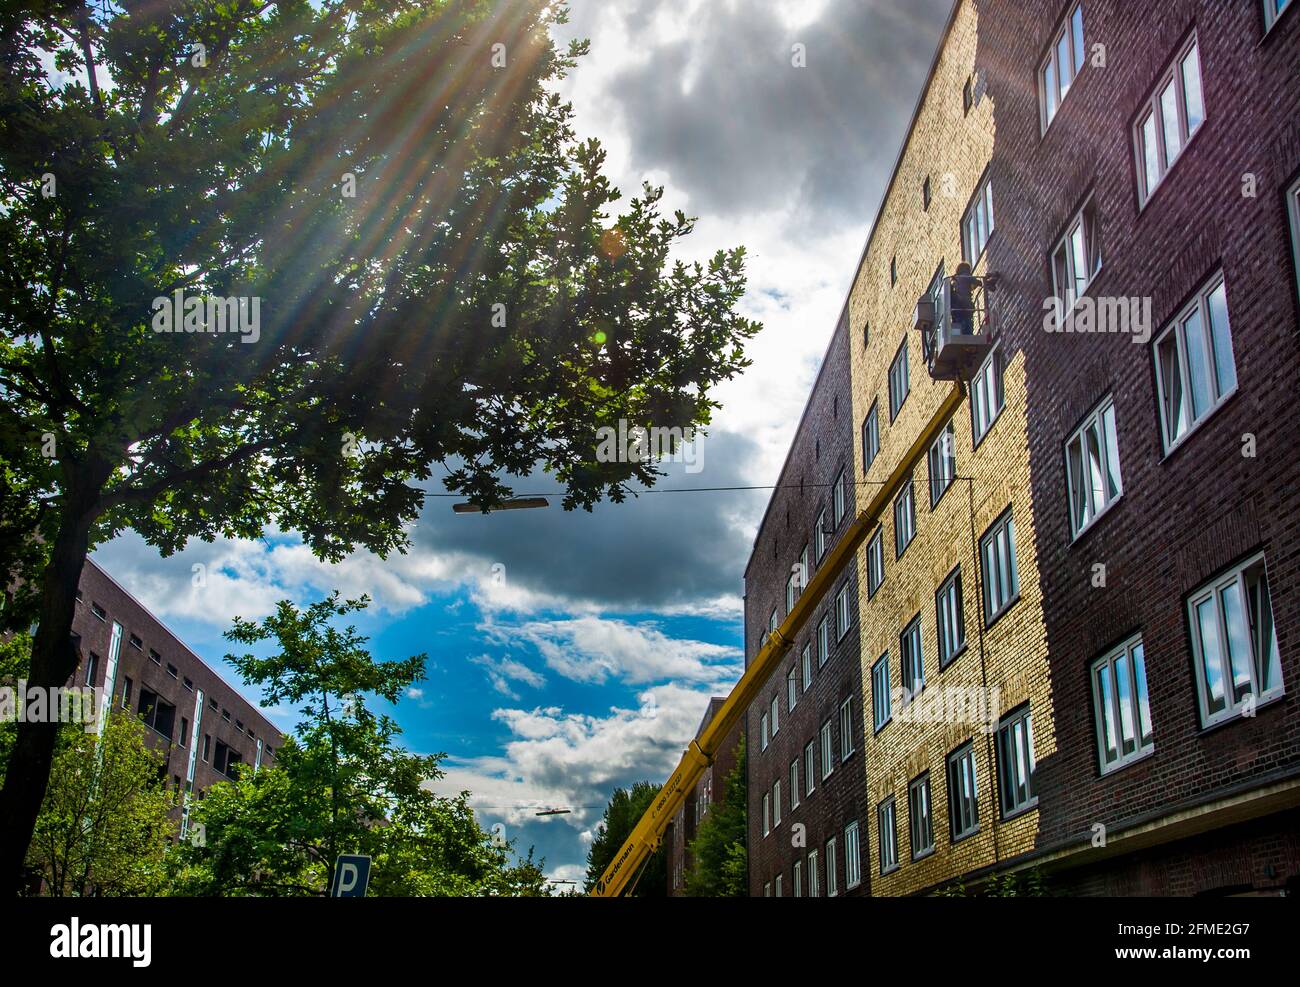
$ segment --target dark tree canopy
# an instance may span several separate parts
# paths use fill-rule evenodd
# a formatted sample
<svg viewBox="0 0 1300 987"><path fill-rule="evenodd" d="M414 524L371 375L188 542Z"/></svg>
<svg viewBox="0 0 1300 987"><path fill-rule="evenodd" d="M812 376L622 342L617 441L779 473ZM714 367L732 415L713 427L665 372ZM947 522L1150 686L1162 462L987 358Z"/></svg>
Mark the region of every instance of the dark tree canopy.
<svg viewBox="0 0 1300 987"><path fill-rule="evenodd" d="M630 789L616 788L605 810L601 824L588 850L586 879L584 889L589 892L599 880L634 828L660 791L661 786L642 781L634 783ZM649 857L630 895L636 897L664 897L667 893L667 851L662 843L659 848Z"/></svg>
<svg viewBox="0 0 1300 987"><path fill-rule="evenodd" d="M709 422L714 386L744 369L743 344L759 327L735 313L744 290L743 249L720 251L702 266L670 256L692 222L659 214L660 191L649 187L615 214L618 193L602 175L603 150L578 139L569 107L553 91L586 44L556 50L549 31L565 12L555 0L40 0L0 11L0 410L0 567L17 590L2 619L9 628L38 622L30 669L33 685L58 685L76 665L70 634L75 588L87 550L129 528L166 554L193 538L256 537L269 524L298 532L321 558L337 559L358 546L382 554L402 548L429 484L439 481L485 508L509 496L509 479L543 467L564 487L566 508L586 507L656 478L654 464L597 461L598 429L618 424L685 428ZM46 784L54 740L48 729L20 728L0 806L0 881L14 882ZM241 312L255 332L215 332L218 317ZM160 313L170 298L200 306L202 314L180 307L169 333Z"/></svg>

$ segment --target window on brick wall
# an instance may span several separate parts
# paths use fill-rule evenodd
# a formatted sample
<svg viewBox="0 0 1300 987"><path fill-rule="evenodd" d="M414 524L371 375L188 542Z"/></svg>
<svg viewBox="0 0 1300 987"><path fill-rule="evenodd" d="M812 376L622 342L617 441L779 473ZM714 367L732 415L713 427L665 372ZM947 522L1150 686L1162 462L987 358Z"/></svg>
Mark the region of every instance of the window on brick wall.
<svg viewBox="0 0 1300 987"><path fill-rule="evenodd" d="M807 742L804 753L805 783L805 796L809 796L815 791L816 767L816 740Z"/></svg>
<svg viewBox="0 0 1300 987"><path fill-rule="evenodd" d="M774 891L774 897L779 898L783 896L783 875L779 874L775 876L773 885Z"/></svg>
<svg viewBox="0 0 1300 987"><path fill-rule="evenodd" d="M822 776L822 781L829 777L834 769L833 729L831 720L827 719L822 725L820 733L820 749Z"/></svg>
<svg viewBox="0 0 1300 987"><path fill-rule="evenodd" d="M934 848L933 823L929 774L925 773L910 783L908 796L909 806L909 831L911 860L918 860L932 852Z"/></svg>
<svg viewBox="0 0 1300 987"><path fill-rule="evenodd" d="M891 716L890 676L889 669L889 653L885 652L873 666L871 678L872 682L873 720L875 732L881 730L887 723Z"/></svg>
<svg viewBox="0 0 1300 987"><path fill-rule="evenodd" d="M837 896L839 892L838 882L837 841L835 837L831 837L826 843L825 852L825 858L827 897Z"/></svg>
<svg viewBox="0 0 1300 987"><path fill-rule="evenodd" d="M995 347L977 372L970 385L970 401L972 424L972 445L977 446L999 416L1004 406L1003 368L1000 347Z"/></svg>
<svg viewBox="0 0 1300 987"><path fill-rule="evenodd" d="M827 546L827 512L824 508L819 514L815 523L814 540L816 551L816 561L820 564L825 554Z"/></svg>
<svg viewBox="0 0 1300 987"><path fill-rule="evenodd" d="M839 718L840 738L840 760L845 762L855 751L853 735L852 697L841 703Z"/></svg>
<svg viewBox="0 0 1300 987"><path fill-rule="evenodd" d="M1296 274L1296 283L1300 288L1300 178L1290 188L1287 196L1288 210L1290 218L1294 266Z"/></svg>
<svg viewBox="0 0 1300 987"><path fill-rule="evenodd" d="M819 622L817 630L818 650L818 659L819 667L824 666L830 657L830 623L831 617L828 612Z"/></svg>
<svg viewBox="0 0 1300 987"><path fill-rule="evenodd" d="M1033 748L1031 709L1027 705L1001 719L997 736L997 755L999 788L1003 819L1033 807L1037 802L1034 787L1034 780L1036 763Z"/></svg>
<svg viewBox="0 0 1300 987"><path fill-rule="evenodd" d="M861 885L861 859L859 825L857 821L853 821L846 826L844 834L845 872L845 882L846 890L851 890Z"/></svg>
<svg viewBox="0 0 1300 987"><path fill-rule="evenodd" d="M1205 420L1237 390L1237 380L1232 337L1224 279L1219 272L1156 338L1154 348L1163 443L1166 453L1178 446L1195 427Z"/></svg>
<svg viewBox="0 0 1300 987"><path fill-rule="evenodd" d="M768 898L772 897L772 886L770 881L764 883L764 897Z"/></svg>
<svg viewBox="0 0 1300 987"><path fill-rule="evenodd" d="M797 705L798 701L798 693L797 670L793 665L787 673L786 680L787 704L789 710L793 710Z"/></svg>
<svg viewBox="0 0 1300 987"><path fill-rule="evenodd" d="M993 198L991 178L986 174L981 180L968 206L962 222L962 237L963 259L974 268L983 253L994 229Z"/></svg>
<svg viewBox="0 0 1300 987"><path fill-rule="evenodd" d="M812 671L813 667L812 654L813 645L810 640L805 646L802 652L801 657L802 688L805 693L811 688L812 682Z"/></svg>
<svg viewBox="0 0 1300 987"><path fill-rule="evenodd" d="M1052 123L1085 62L1084 24L1082 3L1075 3L1053 36L1053 42L1038 74L1041 127L1044 133Z"/></svg>
<svg viewBox="0 0 1300 987"><path fill-rule="evenodd" d="M833 514L835 530L838 529L847 511L846 502L846 493L847 471L842 469L835 479L833 490Z"/></svg>
<svg viewBox="0 0 1300 987"><path fill-rule="evenodd" d="M1056 325L1062 327L1077 303L1084 295L1101 270L1102 260L1100 220L1095 201L1090 199L1072 220L1053 250L1051 261L1053 284L1053 296L1056 300Z"/></svg>
<svg viewBox="0 0 1300 987"><path fill-rule="evenodd" d="M883 582L884 576L883 547L883 528L878 528L868 546L867 557L868 563L867 576L868 598L873 596Z"/></svg>
<svg viewBox="0 0 1300 987"><path fill-rule="evenodd" d="M973 743L967 742L947 757L947 780L950 832L953 843L968 836L978 830L978 791L975 754Z"/></svg>
<svg viewBox="0 0 1300 987"><path fill-rule="evenodd" d="M945 668L964 648L966 643L960 569L958 567L945 581L936 593L936 630L940 669Z"/></svg>
<svg viewBox="0 0 1300 987"><path fill-rule="evenodd" d="M1206 119L1202 85L1198 38L1193 34L1161 77L1135 127L1133 137L1137 157L1140 205L1145 205Z"/></svg>
<svg viewBox="0 0 1300 987"><path fill-rule="evenodd" d="M1292 4L1291 0L1263 0L1265 11L1265 20L1266 30L1271 30L1274 24L1279 20L1281 16Z"/></svg>
<svg viewBox="0 0 1300 987"><path fill-rule="evenodd" d="M849 586L847 581L837 594L835 602L837 641L842 640L850 629L852 616Z"/></svg>
<svg viewBox="0 0 1300 987"><path fill-rule="evenodd" d="M912 479L909 475L895 501L893 510L896 558L900 558L911 543L915 535L915 505Z"/></svg>
<svg viewBox="0 0 1300 987"><path fill-rule="evenodd" d="M1012 513L1009 509L981 538L980 546L984 593L984 612L986 625L991 624L1019 598L1018 570L1015 549L1015 527Z"/></svg>
<svg viewBox="0 0 1300 987"><path fill-rule="evenodd" d="M909 393L910 381L909 374L907 341L905 337L899 348L889 370L889 393L891 422L896 419Z"/></svg>
<svg viewBox="0 0 1300 987"><path fill-rule="evenodd" d="M925 679L922 643L921 619L919 613L907 626L900 635L900 657L901 683L906 697L913 697L923 689Z"/></svg>
<svg viewBox="0 0 1300 987"><path fill-rule="evenodd" d="M772 823L774 827L779 827L782 819L781 781L778 779L773 783L772 794Z"/></svg>
<svg viewBox="0 0 1300 987"><path fill-rule="evenodd" d="M956 472L954 423L950 421L931 445L927 455L927 466L929 479L930 501L931 511L935 508L944 494L954 481Z"/></svg>
<svg viewBox="0 0 1300 987"><path fill-rule="evenodd" d="M769 743L769 728L768 713L764 712L760 717L760 750L765 752Z"/></svg>
<svg viewBox="0 0 1300 987"><path fill-rule="evenodd" d="M85 673L83 682L85 686L94 687L99 667L99 656L93 652L89 652L84 669Z"/></svg>
<svg viewBox="0 0 1300 987"><path fill-rule="evenodd" d="M864 472L869 470L880 450L880 441L878 415L878 402L874 402L863 424L862 431L862 437Z"/></svg>
<svg viewBox="0 0 1300 987"><path fill-rule="evenodd" d="M763 827L762 832L764 837L768 836L771 831L771 794L765 791L762 797L762 805Z"/></svg>
<svg viewBox="0 0 1300 987"><path fill-rule="evenodd" d="M1119 498L1122 492L1114 398L1109 396L1087 416L1065 445L1066 475L1072 534L1076 539Z"/></svg>
<svg viewBox="0 0 1300 987"><path fill-rule="evenodd" d="M1140 636L1131 639L1093 663L1091 673L1094 713L1101 772L1105 773L1131 763L1154 749L1143 643Z"/></svg>
<svg viewBox="0 0 1300 987"><path fill-rule="evenodd" d="M774 695L770 702L770 736L774 738L779 731L780 727L779 695Z"/></svg>
<svg viewBox="0 0 1300 987"><path fill-rule="evenodd" d="M124 709L129 709L131 704L133 681L129 676L125 676L121 697L121 707Z"/></svg>
<svg viewBox="0 0 1300 987"><path fill-rule="evenodd" d="M898 868L896 820L894 798L891 796L879 804L877 810L878 850L880 872L883 876Z"/></svg>
<svg viewBox="0 0 1300 987"><path fill-rule="evenodd" d="M1264 555L1259 555L1209 582L1191 594L1187 602L1202 726L1207 726L1252 713L1257 705L1285 693Z"/></svg>
<svg viewBox="0 0 1300 987"><path fill-rule="evenodd" d="M797 595L798 573L797 567L793 567L791 572L787 579L785 593L786 613L788 614L792 609Z"/></svg>
<svg viewBox="0 0 1300 987"><path fill-rule="evenodd" d="M792 896L797 898L802 896L802 876L803 866L802 861L794 861L792 869Z"/></svg>
<svg viewBox="0 0 1300 987"><path fill-rule="evenodd" d="M797 756L790 764L789 775L789 783L791 807L791 811L798 808L800 804L799 771L799 760Z"/></svg>
<svg viewBox="0 0 1300 987"><path fill-rule="evenodd" d="M816 897L820 896L819 868L818 859L818 851L814 850L809 852L807 861L808 897Z"/></svg>

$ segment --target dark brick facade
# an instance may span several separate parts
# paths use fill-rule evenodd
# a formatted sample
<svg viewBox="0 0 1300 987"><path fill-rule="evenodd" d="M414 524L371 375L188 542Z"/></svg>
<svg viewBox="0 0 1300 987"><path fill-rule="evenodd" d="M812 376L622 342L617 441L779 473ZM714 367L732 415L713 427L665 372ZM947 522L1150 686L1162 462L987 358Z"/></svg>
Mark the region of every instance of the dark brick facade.
<svg viewBox="0 0 1300 987"><path fill-rule="evenodd" d="M852 566L846 574L851 622L846 635L836 642L834 601L840 582L810 620L746 717L750 891L758 897L781 874L784 896L793 893L793 863L802 862L802 894L808 894L808 852L817 849L820 893L826 895L826 841L836 839L836 882L840 894L868 894L866 843L868 804L863 765L862 664L859 658L857 573ZM780 620L786 616L785 584L805 545L809 545L809 576L817 570L815 523L823 509L833 524L833 485L842 471L846 479L844 516L837 528L825 536L828 549L855 515L861 497L855 473L852 443L856 437L849 397L849 336L847 319L842 319L834 334L759 531L746 571L745 630L747 663L756 654L774 607ZM814 653L811 689L803 691L800 661L804 646L815 641L822 614L829 614L832 626L830 659L821 667ZM845 826L859 822L862 881L857 887L847 890L845 871ZM763 835L763 796L781 782L781 824ZM841 763L840 710L845 700L851 700L854 753ZM829 719L832 727L834 766L829 778L821 779L820 730ZM759 726L775 696L780 710L780 727L764 751ZM818 769L814 792L806 794L804 750L809 741L816 745ZM790 808L790 764L799 759L799 807ZM793 711L788 706L786 675L796 669L798 700Z"/></svg>
<svg viewBox="0 0 1300 987"><path fill-rule="evenodd" d="M684 802L665 832L664 841L668 856L667 879L669 896L683 896L685 875L692 863L689 846L696 836L699 824L708 813L724 802L726 793L726 779L736 767L744 726L743 720L735 725L724 741L719 751L696 784L690 797ZM725 698L713 697L696 733L697 739L725 703Z"/></svg>
<svg viewBox="0 0 1300 987"><path fill-rule="evenodd" d="M283 739L267 718L187 647L92 560L86 560L72 629L80 638L81 662L73 682L104 688L115 623L122 628L113 693L114 710L122 711L124 706L135 715L147 714L151 704L163 714L146 733L151 743L166 753L165 779L174 791L185 790L191 749L197 744L193 783L193 796L199 800L210 785L230 777L219 770L218 756L229 765L232 751L238 765L257 766L260 745L261 764L270 764ZM205 704L196 729L196 696L201 691ZM87 665L94 655L92 680L87 682ZM149 693L161 699L162 705L148 702ZM129 679L130 695L124 693ZM178 818L181 799L178 792Z"/></svg>
<svg viewBox="0 0 1300 987"><path fill-rule="evenodd" d="M1295 814L1277 814L1277 805L1294 804L1300 769L1300 538L1300 468L1295 451L1300 345L1292 238L1284 199L1300 168L1300 18L1293 5L1267 35L1260 0L1189 0L1161 3L1084 0L1085 34L1091 63L1097 43L1105 46L1105 67L1088 63L1042 136L1034 78L1056 22L1073 6L1024 0L985 0L981 9L978 66L986 72L997 124L991 176L996 190L997 228L990 245L990 268L1004 278L997 300L1005 346L1024 354L1030 412L1029 455L1058 744L1037 767L1040 850L1084 870L1058 877L1062 887L1082 892L1180 894L1244 887L1273 888L1300 874ZM1045 333L1042 302L1053 293L1049 255L1089 195L1100 217L1103 266L1088 292L1095 297L1150 297L1156 336L1217 271L1224 277L1237 375L1237 390L1170 453L1163 448L1153 345L1124 336ZM1200 719L1187 596L1217 574L1261 550L1265 556L1286 694L1249 716L1204 729ZM1148 758L1101 775L1089 666L1114 645L1137 633L1144 643L1154 747ZM1144 207L1140 204L1133 133L1142 108L1193 31L1199 46L1206 118ZM1110 509L1073 542L1066 491L1065 442L1092 408L1108 394L1114 396L1123 493ZM1089 866L1094 826L1120 834L1139 822L1149 827L1178 811L1214 812L1265 785L1282 786L1273 816ZM1221 868L1193 866L1208 853L1232 861ZM1105 566L1105 587L1094 586L1095 566ZM1242 454L1253 435L1255 456Z"/></svg>

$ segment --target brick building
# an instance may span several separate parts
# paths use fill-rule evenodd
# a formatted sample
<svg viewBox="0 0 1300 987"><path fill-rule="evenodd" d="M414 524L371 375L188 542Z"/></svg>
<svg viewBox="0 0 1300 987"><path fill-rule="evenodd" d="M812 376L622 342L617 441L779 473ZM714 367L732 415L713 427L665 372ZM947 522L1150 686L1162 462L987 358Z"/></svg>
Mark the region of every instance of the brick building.
<svg viewBox="0 0 1300 987"><path fill-rule="evenodd" d="M787 608L786 581L823 506L822 484L842 485L848 512L881 505L880 524L849 575L852 620L806 703L781 667L748 715L752 894L807 893L812 853L855 822L863 894L922 894L1034 867L1059 893L1278 893L1300 876L1300 722L1296 713L1300 480L1288 407L1300 378L1300 112L1298 3L1275 0L1061 0L957 0L845 304L845 308L746 569L746 655ZM992 344L964 386L931 377L918 298L944 319L944 281L963 260L997 284L980 294L976 316ZM797 748L818 734L845 692L857 757L838 758L823 800L792 811L787 790ZM792 819L808 824L807 849L789 850Z"/></svg>
<svg viewBox="0 0 1300 987"><path fill-rule="evenodd" d="M850 571L839 581L746 717L750 886L753 895L866 894L869 888L860 845L867 826L864 814L866 776L862 767L863 727L858 632L858 574ZM847 321L842 318L832 337L817 380L761 524L745 574L746 662L752 659L858 509L859 491L855 474L853 415L848 387L850 342Z"/></svg>
<svg viewBox="0 0 1300 987"><path fill-rule="evenodd" d="M684 896L685 874L692 864L689 846L697 834L698 825L712 809L724 801L726 793L726 779L736 767L744 727L742 722L735 726L725 740L719 751L696 784L691 795L679 809L665 832L664 841L668 856L667 876L669 896ZM695 735L697 740L725 702L724 697L712 697Z"/></svg>
<svg viewBox="0 0 1300 987"><path fill-rule="evenodd" d="M187 647L100 566L88 558L79 585L73 628L81 658L74 684L103 688L112 698L113 708L143 716L150 742L165 753L164 778L176 794L178 819L185 828L190 798L201 799L210 784L232 778L241 764L256 769L272 760L283 738L267 718Z"/></svg>

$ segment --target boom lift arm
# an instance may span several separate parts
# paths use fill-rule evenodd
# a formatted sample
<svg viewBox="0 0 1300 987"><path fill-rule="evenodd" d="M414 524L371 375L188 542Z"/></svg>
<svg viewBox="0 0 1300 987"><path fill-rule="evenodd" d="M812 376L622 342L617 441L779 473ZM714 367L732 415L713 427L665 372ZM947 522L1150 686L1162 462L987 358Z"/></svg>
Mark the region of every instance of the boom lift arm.
<svg viewBox="0 0 1300 987"><path fill-rule="evenodd" d="M876 523L920 458L965 398L965 386L958 381L914 443L864 509L839 538L778 628L771 634L715 716L684 752L681 760L590 893L597 897L618 897L624 893L659 844L668 825L718 751L722 743L787 655L797 636L876 527Z"/></svg>

